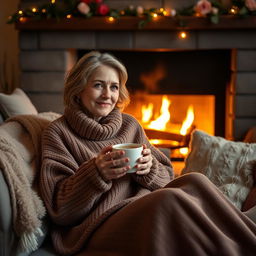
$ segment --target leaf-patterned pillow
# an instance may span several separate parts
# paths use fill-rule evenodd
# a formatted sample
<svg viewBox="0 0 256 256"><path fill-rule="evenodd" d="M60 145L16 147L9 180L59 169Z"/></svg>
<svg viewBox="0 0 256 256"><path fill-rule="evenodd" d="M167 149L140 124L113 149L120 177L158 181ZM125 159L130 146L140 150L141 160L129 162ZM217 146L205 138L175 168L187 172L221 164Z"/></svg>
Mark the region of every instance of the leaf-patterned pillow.
<svg viewBox="0 0 256 256"><path fill-rule="evenodd" d="M240 209L242 208L242 205L253 186L253 175L250 162L256 159L256 143L249 143L229 141L221 137L211 135L199 130L195 130L192 134L190 145L190 151L185 161L185 166L181 173L183 174L191 172L199 172L207 176L230 200L230 201Z"/></svg>

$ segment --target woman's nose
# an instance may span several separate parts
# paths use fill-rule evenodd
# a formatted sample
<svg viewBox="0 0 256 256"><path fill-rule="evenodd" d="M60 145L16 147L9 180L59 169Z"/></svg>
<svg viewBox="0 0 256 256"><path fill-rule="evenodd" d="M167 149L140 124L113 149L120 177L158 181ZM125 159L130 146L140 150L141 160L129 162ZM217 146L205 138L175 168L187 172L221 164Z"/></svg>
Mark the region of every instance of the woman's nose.
<svg viewBox="0 0 256 256"><path fill-rule="evenodd" d="M111 93L110 88L106 87L107 88L104 88L102 95L104 97L105 97L109 98L111 95Z"/></svg>

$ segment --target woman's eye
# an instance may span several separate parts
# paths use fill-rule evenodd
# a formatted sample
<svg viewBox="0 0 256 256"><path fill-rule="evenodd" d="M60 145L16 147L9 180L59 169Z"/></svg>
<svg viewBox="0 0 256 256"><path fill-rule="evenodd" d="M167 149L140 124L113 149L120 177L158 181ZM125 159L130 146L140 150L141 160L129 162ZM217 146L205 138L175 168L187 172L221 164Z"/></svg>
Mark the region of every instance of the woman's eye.
<svg viewBox="0 0 256 256"><path fill-rule="evenodd" d="M119 86L117 85L112 85L111 88L113 91L118 91L119 90Z"/></svg>
<svg viewBox="0 0 256 256"><path fill-rule="evenodd" d="M100 83L95 83L94 86L96 88L101 88L102 86L102 84Z"/></svg>

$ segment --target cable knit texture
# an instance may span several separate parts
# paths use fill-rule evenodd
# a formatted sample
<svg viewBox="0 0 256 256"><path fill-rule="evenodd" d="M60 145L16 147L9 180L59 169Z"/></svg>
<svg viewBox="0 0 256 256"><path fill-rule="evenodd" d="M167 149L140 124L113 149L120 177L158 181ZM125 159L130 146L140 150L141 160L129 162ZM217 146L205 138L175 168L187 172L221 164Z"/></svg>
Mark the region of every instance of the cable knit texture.
<svg viewBox="0 0 256 256"><path fill-rule="evenodd" d="M47 208L49 214L53 223L53 229L52 236L54 245L57 251L63 255L68 255L76 253L85 245L93 231L108 217L129 203L157 189L165 186L173 177L173 171L169 159L165 156L157 149L149 144L143 130L137 121L132 116L122 113L115 108L108 116L103 118L98 122L90 118L83 111L66 108L63 116L52 123L44 132L42 142L43 146L42 151L42 166L40 182L41 186L41 193ZM150 147L153 157L153 165L149 174L142 176L134 174L128 174L121 178L113 181L105 182L99 173L95 164L95 157L105 146L126 142L145 143Z"/></svg>
<svg viewBox="0 0 256 256"><path fill-rule="evenodd" d="M203 131L197 130L193 132L190 147L191 150L185 162L185 167L182 171L182 174L193 172L199 172L205 174L227 197L232 203L240 209L253 186L253 168L252 164L253 160L256 160L256 143L248 143L229 141L223 138L209 135Z"/></svg>

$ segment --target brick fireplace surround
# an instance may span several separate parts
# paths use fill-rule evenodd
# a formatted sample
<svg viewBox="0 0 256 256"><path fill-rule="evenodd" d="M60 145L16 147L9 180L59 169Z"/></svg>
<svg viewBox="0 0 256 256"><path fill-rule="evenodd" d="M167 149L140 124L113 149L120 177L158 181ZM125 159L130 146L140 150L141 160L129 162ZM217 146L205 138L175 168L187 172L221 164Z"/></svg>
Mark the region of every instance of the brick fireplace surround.
<svg viewBox="0 0 256 256"><path fill-rule="evenodd" d="M176 23L170 19L149 24L144 29L137 29L137 18L128 18L109 25L105 20L94 19L86 20L63 21L58 23L50 21L44 22L29 22L15 25L20 33L20 50L21 86L29 95L39 111L54 111L63 112L62 97L63 85L66 72L75 62L77 49L89 50L93 49L104 50L174 50L193 50L228 49L232 50L231 79L226 91L226 139L241 140L249 128L256 125L256 18L245 21L225 18L217 25L210 24L208 20L191 18L188 28L189 36L185 41L178 39L177 34L178 28Z"/></svg>

